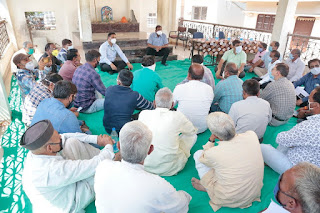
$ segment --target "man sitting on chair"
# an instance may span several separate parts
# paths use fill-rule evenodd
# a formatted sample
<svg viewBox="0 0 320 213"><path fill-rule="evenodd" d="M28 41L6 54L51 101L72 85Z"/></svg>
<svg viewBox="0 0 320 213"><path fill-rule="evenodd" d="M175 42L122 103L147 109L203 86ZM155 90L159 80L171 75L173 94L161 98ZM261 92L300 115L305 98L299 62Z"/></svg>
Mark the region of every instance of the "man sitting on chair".
<svg viewBox="0 0 320 213"><path fill-rule="evenodd" d="M108 37L107 41L102 44L99 49L99 51L101 55L100 65L101 71L106 71L110 73L111 74L118 72L127 66L128 66L129 69L133 69L132 65L127 58L120 48L116 43L116 33L112 32L108 33ZM115 61L117 53L119 55L122 60L123 61Z"/></svg>
<svg viewBox="0 0 320 213"><path fill-rule="evenodd" d="M149 38L147 42L148 44L147 51L147 55L163 56L161 64L165 66L167 66L166 61L170 51L168 47L168 40L165 34L163 33L162 32L162 27L159 25L157 25L155 29L155 32L150 34Z"/></svg>

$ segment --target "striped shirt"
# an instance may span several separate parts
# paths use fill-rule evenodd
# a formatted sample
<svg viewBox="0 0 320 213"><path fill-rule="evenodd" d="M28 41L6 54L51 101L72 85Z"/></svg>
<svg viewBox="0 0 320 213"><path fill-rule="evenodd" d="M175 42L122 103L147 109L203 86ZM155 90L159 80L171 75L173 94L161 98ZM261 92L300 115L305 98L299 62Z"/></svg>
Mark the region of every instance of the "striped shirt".
<svg viewBox="0 0 320 213"><path fill-rule="evenodd" d="M293 85L287 78L283 77L281 78L268 84L265 89L261 91L260 98L261 98L269 102L272 110L272 114L278 118L279 119L283 120L287 120L292 117L296 104L296 99L295 90Z"/></svg>
<svg viewBox="0 0 320 213"><path fill-rule="evenodd" d="M147 100L137 92L128 87L118 85L110 86L106 89L104 107L104 111L103 124L107 132L110 133L113 127L116 128L116 131L119 132L123 125L130 121L131 121L131 117L135 109L154 109L152 102Z"/></svg>

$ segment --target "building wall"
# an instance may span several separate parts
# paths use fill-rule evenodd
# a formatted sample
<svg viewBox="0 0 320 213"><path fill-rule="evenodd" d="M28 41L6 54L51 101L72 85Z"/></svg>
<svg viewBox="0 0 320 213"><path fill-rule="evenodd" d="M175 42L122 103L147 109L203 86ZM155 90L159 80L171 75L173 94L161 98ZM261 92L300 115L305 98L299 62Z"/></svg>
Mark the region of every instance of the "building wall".
<svg viewBox="0 0 320 213"><path fill-rule="evenodd" d="M123 16L125 16L127 19L129 15L128 12L128 2L131 0L107 0L109 1L101 0L90 0L91 22L92 21L101 21L101 8L105 6L108 6L112 8L113 13L113 17L115 21L120 21Z"/></svg>
<svg viewBox="0 0 320 213"><path fill-rule="evenodd" d="M21 48L23 42L30 39L29 33L27 27L25 16L25 12L34 11L52 11L55 13L56 23L56 30L32 30L32 37L41 38L46 38L48 42L52 42L57 43L61 46L61 41L65 38L72 39L72 32L79 32L78 11L78 0L65 0L45 1L23 0L25 1L17 0L7 0L9 11L13 25L18 47Z"/></svg>

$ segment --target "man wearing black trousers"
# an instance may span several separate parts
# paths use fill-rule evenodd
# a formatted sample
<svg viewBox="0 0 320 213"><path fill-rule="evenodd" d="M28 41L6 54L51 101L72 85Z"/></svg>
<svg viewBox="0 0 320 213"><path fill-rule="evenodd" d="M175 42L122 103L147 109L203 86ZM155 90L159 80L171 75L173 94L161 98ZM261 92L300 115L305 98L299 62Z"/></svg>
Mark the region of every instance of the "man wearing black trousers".
<svg viewBox="0 0 320 213"><path fill-rule="evenodd" d="M163 56L161 65L167 66L166 61L170 52L169 48L168 47L168 40L165 34L163 33L162 32L162 27L159 25L157 25L155 29L155 32L151 34L147 42L148 45L147 50L147 55Z"/></svg>

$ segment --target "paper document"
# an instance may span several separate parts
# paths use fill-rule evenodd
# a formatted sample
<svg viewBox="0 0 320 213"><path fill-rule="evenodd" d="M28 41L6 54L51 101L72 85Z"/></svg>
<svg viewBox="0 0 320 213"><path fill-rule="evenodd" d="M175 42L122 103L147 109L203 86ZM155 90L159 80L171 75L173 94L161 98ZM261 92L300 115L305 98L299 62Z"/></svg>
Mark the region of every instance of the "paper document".
<svg viewBox="0 0 320 213"><path fill-rule="evenodd" d="M305 97L308 97L309 95L304 89L304 87L296 87L295 92L297 97L299 97L301 99Z"/></svg>
<svg viewBox="0 0 320 213"><path fill-rule="evenodd" d="M265 213L291 213L285 209L277 204L272 200L271 201L271 202L268 208L264 211L262 212Z"/></svg>

